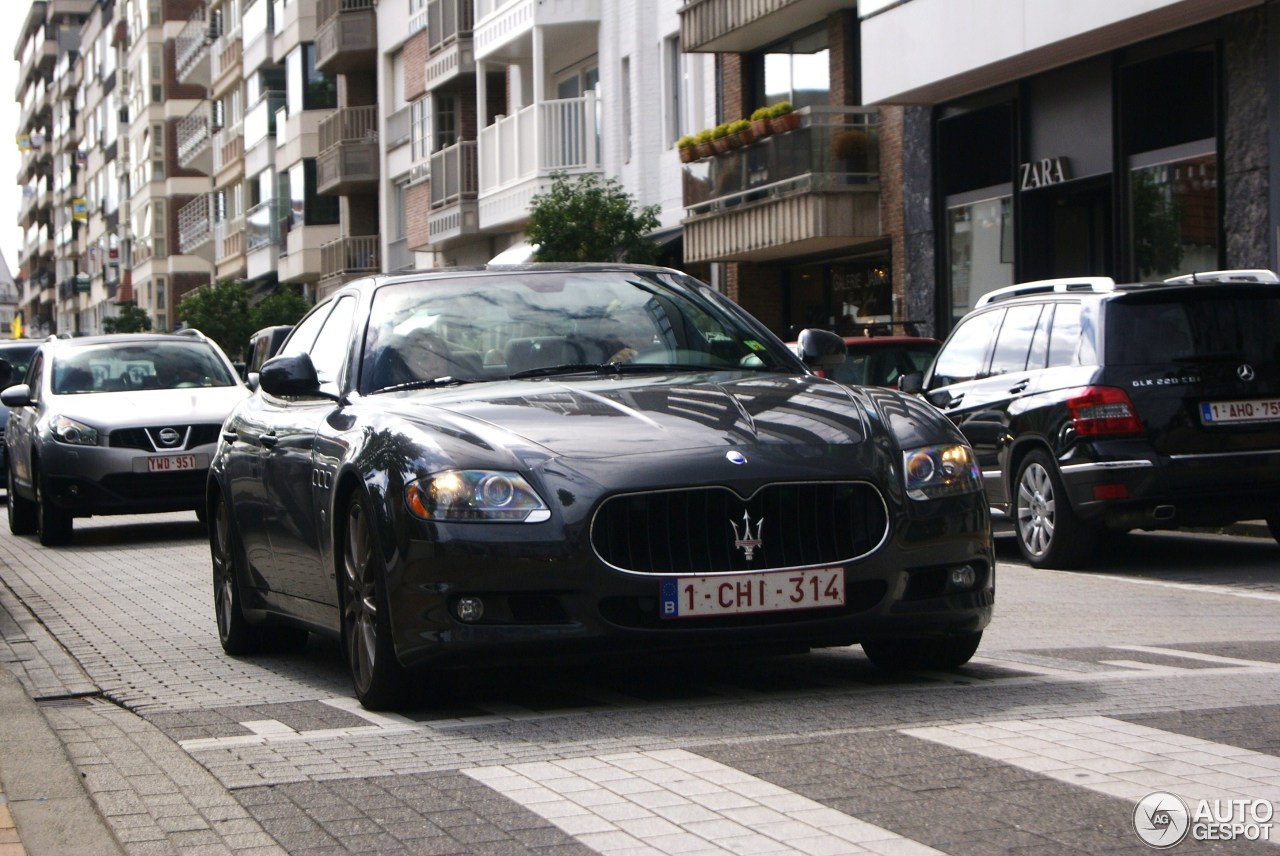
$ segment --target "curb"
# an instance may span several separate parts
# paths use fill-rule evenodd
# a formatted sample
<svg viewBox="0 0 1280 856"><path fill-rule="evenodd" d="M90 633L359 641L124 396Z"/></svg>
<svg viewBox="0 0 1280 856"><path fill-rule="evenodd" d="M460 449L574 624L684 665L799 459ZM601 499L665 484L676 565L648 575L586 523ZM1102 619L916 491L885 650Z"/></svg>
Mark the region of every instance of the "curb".
<svg viewBox="0 0 1280 856"><path fill-rule="evenodd" d="M7 808L17 831L19 851L32 856L62 856L69 853L92 853L96 856L123 856L124 852L86 791L80 775L70 761L58 736L15 676L5 668L0 668L0 722L4 723L4 736L0 743L0 809Z"/></svg>

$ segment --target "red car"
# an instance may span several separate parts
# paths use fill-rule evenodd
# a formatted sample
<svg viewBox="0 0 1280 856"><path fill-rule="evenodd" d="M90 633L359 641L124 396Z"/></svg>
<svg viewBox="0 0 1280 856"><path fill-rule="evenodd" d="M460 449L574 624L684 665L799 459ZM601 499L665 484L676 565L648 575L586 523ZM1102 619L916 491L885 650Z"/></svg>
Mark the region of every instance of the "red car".
<svg viewBox="0 0 1280 856"><path fill-rule="evenodd" d="M929 366L940 347L940 341L932 338L912 336L848 336L843 338L848 349L845 362L820 374L844 384L896 387L900 376L916 372L924 372ZM794 351L795 343L789 343Z"/></svg>

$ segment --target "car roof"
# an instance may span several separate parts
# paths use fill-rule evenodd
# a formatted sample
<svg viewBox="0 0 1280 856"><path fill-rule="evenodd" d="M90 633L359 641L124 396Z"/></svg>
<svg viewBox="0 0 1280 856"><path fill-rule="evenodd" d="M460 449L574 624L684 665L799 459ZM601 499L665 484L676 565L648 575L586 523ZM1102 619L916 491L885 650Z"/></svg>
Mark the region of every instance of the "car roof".
<svg viewBox="0 0 1280 856"><path fill-rule="evenodd" d="M203 335L180 335L165 333L130 333L126 334L107 334L62 338L50 337L45 343L59 349L118 344L154 342L209 342Z"/></svg>
<svg viewBox="0 0 1280 856"><path fill-rule="evenodd" d="M1113 278L1101 276L1064 277L1018 283L993 290L982 295L975 304L975 309L1015 300L1035 300L1053 296L1080 295L1095 295L1099 300L1118 293L1144 291L1148 292L1199 287L1216 284L1255 284L1280 285L1280 279L1273 271L1262 269L1239 269L1200 272L1166 279L1161 281L1144 281L1118 284Z"/></svg>

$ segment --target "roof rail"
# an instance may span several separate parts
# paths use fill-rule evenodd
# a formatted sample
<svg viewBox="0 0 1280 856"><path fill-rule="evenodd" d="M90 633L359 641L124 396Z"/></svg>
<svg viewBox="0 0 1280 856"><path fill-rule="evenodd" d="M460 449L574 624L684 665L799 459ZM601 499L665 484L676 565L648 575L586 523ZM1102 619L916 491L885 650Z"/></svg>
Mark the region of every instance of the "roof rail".
<svg viewBox="0 0 1280 856"><path fill-rule="evenodd" d="M1115 281L1109 277L1077 277L1071 278L1048 279L1016 284L994 290L985 294L978 299L976 306L980 307L996 302L1034 294L1080 292L1100 293L1114 291L1116 286Z"/></svg>
<svg viewBox="0 0 1280 856"><path fill-rule="evenodd" d="M1203 282L1245 282L1280 283L1280 278L1273 271L1265 269L1237 269L1199 272L1165 279L1165 283L1191 284Z"/></svg>

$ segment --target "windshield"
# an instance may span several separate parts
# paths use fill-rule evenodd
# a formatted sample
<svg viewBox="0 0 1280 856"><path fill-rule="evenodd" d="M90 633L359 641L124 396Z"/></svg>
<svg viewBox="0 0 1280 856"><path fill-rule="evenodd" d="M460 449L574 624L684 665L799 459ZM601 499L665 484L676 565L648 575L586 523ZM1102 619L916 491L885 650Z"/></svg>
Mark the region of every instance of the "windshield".
<svg viewBox="0 0 1280 856"><path fill-rule="evenodd" d="M138 390L234 386L236 382L229 370L208 345L175 337L173 342L130 342L81 347L54 352L52 388L55 394L84 394Z"/></svg>
<svg viewBox="0 0 1280 856"><path fill-rule="evenodd" d="M363 354L360 392L415 386L588 372L657 371L673 368L707 370L800 371L795 359L728 301L698 281L675 273L622 271L537 271L521 269L501 277L491 275L391 284L380 288L374 297Z"/></svg>

